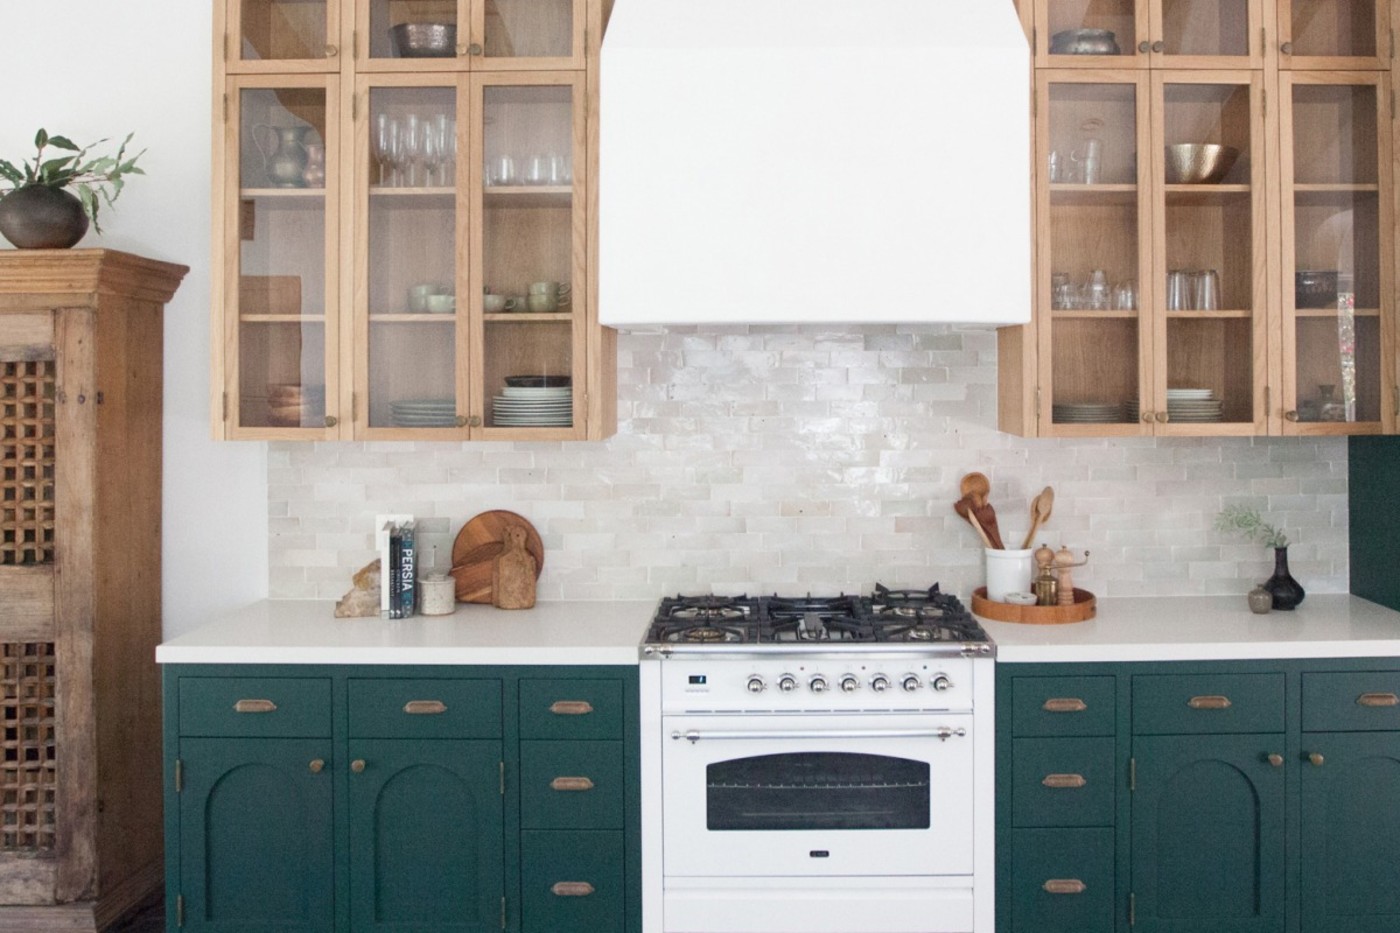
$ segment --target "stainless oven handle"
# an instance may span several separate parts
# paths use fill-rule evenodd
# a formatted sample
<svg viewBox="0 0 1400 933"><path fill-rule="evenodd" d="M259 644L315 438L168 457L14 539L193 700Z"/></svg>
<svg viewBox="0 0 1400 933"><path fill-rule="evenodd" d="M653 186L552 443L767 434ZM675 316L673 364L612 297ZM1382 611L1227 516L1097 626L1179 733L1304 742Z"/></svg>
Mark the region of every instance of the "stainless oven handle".
<svg viewBox="0 0 1400 933"><path fill-rule="evenodd" d="M938 727L933 729L887 730L874 729L866 730L776 731L725 731L675 730L670 734L673 740L685 739L694 744L702 738L712 740L756 739L773 740L791 739L806 740L874 738L879 739L906 738L936 738L944 742L951 737L964 737L967 733L965 728Z"/></svg>

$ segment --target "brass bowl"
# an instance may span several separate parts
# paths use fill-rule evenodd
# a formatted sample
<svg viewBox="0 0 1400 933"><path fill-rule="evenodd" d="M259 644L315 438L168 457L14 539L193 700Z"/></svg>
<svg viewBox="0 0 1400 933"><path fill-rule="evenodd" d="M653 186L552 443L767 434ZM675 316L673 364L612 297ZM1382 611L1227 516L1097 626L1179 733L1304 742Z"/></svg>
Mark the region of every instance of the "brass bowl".
<svg viewBox="0 0 1400 933"><path fill-rule="evenodd" d="M438 23L404 23L392 27L390 31L395 51L400 58L422 58L453 57L456 52L456 40L457 28L454 24Z"/></svg>
<svg viewBox="0 0 1400 933"><path fill-rule="evenodd" d="M1239 149L1217 144L1176 144L1165 146L1165 176L1167 184L1207 184L1218 183L1227 175L1239 155Z"/></svg>

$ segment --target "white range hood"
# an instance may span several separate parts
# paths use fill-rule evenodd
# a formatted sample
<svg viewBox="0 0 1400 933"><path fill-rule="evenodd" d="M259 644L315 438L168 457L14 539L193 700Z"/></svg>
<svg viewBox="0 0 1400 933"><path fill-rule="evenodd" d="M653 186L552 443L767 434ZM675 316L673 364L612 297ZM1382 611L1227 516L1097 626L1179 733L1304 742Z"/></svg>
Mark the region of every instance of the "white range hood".
<svg viewBox="0 0 1400 933"><path fill-rule="evenodd" d="M617 0L603 45L601 67L599 307L601 323L616 326L704 323L922 322L1025 323L1031 308L1030 272L1029 49L1010 0Z"/></svg>

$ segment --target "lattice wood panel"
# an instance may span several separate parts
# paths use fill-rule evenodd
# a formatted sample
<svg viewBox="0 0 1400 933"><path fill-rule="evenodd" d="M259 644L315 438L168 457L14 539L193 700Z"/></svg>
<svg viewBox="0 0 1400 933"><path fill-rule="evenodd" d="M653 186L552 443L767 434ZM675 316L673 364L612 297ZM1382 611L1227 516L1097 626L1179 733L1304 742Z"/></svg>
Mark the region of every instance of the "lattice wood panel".
<svg viewBox="0 0 1400 933"><path fill-rule="evenodd" d="M56 364L51 360L0 361L0 565L52 563L54 550L54 393Z"/></svg>
<svg viewBox="0 0 1400 933"><path fill-rule="evenodd" d="M53 850L56 837L56 786L57 768L54 713L55 679L54 642L27 642L23 643L0 643L0 708L3 732L0 736L0 852Z"/></svg>

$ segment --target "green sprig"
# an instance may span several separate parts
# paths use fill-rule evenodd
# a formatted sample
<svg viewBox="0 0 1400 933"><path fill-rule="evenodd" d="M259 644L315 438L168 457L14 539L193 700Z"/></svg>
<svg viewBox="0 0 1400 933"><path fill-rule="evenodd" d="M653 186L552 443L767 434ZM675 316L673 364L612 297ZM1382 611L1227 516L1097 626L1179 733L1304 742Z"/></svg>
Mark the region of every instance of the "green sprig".
<svg viewBox="0 0 1400 933"><path fill-rule="evenodd" d="M98 216L102 203L112 206L123 190L126 175L146 174L136 163L145 150L128 158L125 151L134 134L128 134L114 155L87 158L93 148L109 141L104 138L81 148L65 136L51 135L42 127L35 136L36 153L33 159L16 164L0 158L0 177L6 184L0 184L0 191L6 192L24 187L40 185L57 189L73 187L96 231L101 232ZM45 158L45 149L57 150L70 154Z"/></svg>
<svg viewBox="0 0 1400 933"><path fill-rule="evenodd" d="M1258 509L1236 504L1226 506L1216 518L1215 528L1223 532L1235 532L1273 548L1287 547L1289 542L1287 537L1281 530L1263 521Z"/></svg>

